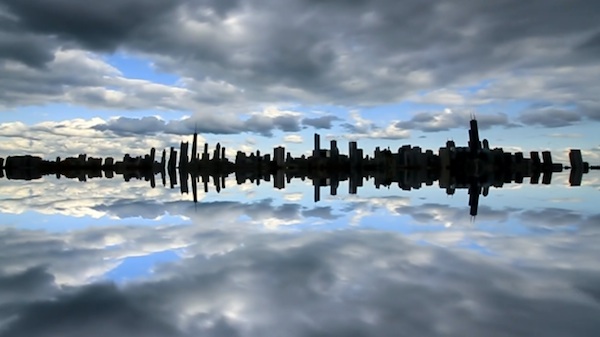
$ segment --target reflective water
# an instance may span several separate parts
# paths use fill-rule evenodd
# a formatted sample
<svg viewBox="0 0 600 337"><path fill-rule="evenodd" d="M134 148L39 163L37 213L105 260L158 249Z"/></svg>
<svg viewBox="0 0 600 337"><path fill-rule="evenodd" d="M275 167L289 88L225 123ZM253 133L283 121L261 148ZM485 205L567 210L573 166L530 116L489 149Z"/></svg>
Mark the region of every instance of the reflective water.
<svg viewBox="0 0 600 337"><path fill-rule="evenodd" d="M197 205L176 189L150 188L147 182L93 179L86 182L48 177L32 181L0 180L0 336L460 336L599 336L600 330L600 211L596 203L600 189L599 173L588 174L582 187L568 187L568 172L554 176L552 186L508 184L480 200L479 215L473 219L469 214L467 191L458 191L452 198L434 185L409 192L395 188L377 189L367 184L355 195L321 196L321 202L314 203L311 182L294 181L281 191L269 185L236 184L230 181L222 192L199 193Z"/></svg>

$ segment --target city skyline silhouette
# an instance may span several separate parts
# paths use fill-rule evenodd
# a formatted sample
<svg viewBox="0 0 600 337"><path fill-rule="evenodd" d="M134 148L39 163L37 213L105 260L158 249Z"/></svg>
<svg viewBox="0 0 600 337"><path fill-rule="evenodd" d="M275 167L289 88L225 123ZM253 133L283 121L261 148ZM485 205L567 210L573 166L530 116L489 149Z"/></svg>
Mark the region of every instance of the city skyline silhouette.
<svg viewBox="0 0 600 337"><path fill-rule="evenodd" d="M418 146L404 145L394 153L389 149L376 148L372 156L365 155L355 140L348 143L348 154L341 154L336 141L331 139L329 149L321 149L320 134L314 133L314 147L311 156L294 157L281 146L273 148L273 154L261 154L260 149L249 155L239 150L233 162L226 157L224 147L217 143L211 157L208 144L204 143L203 152L199 153L196 131L193 135L191 153L188 142L181 142L179 152L174 147L170 148L168 158L166 148L158 162L154 147L147 155L135 157L125 154L122 161L115 161L111 156L105 159L88 157L84 154L74 157L49 161L33 156L11 156L0 160L0 175L6 174L6 179L36 180L45 175L63 176L84 181L89 178L110 178L121 174L126 182L133 178L149 181L152 188L156 187L156 175L160 174L162 185L173 189L179 183L181 194L190 193L190 181L193 201L197 203L198 185L202 185L204 192L208 192L210 181L217 192L225 188L226 178L233 173L238 186L248 181L259 185L261 181L269 182L273 179L273 188L282 189L293 179L311 180L314 187L314 203L321 199L321 187L329 187L329 195L337 195L340 182L349 181L348 194L356 194L365 181L373 178L373 185L377 188L395 185L402 190L420 189L422 185L431 186L434 182L450 196L457 190L467 190L471 216L477 216L480 196L487 196L491 188L499 188L508 183L522 184L527 177L530 184L551 184L553 173L562 171L565 167L570 169L569 182L571 186L581 186L583 174L596 167L584 162L580 150L574 149L569 152L570 166L552 162L551 151L543 151L541 160L538 152L532 151L527 159L521 152L511 153L499 148L490 149L487 139L480 140L477 119L471 119L468 145L462 147L449 140L436 154L431 150L424 151Z"/></svg>

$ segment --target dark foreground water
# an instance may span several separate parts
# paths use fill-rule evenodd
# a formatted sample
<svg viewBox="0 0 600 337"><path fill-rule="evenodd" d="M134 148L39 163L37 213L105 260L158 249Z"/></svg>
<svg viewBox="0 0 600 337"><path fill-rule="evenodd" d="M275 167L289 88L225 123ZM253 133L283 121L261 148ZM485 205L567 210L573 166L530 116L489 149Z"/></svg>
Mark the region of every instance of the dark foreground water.
<svg viewBox="0 0 600 337"><path fill-rule="evenodd" d="M587 175L583 187L567 187L567 174L555 176L552 185L508 185L480 200L479 215L473 220L469 215L466 190L451 197L435 186L407 192L396 188L378 189L365 185L357 195L347 195L343 183L338 196L321 195L321 202L313 203L313 189L309 182L295 181L284 190L248 184L239 186L231 183L221 192L200 193L197 205L177 189L149 188L148 182L95 179L84 182L48 177L33 182L0 180L0 336L469 336L600 336L600 178L597 173Z"/></svg>

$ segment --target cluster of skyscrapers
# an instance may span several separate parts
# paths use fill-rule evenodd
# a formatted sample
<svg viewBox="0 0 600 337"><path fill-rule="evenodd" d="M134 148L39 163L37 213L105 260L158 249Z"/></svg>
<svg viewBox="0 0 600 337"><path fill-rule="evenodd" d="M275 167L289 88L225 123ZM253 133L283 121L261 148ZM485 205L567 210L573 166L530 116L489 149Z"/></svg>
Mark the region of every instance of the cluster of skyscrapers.
<svg viewBox="0 0 600 337"><path fill-rule="evenodd" d="M331 140L328 149L321 148L320 134L315 134L312 155L294 157L281 146L275 147L272 156L258 151L249 154L238 151L233 162L226 157L226 149L218 143L210 156L208 144L204 144L203 152L199 154L196 133L194 133L191 150L188 142L181 142L178 152L174 147L170 148L168 161L166 150L159 161L155 160L156 149L151 149L150 154L134 158L126 154L121 161L87 157L84 153L77 157L47 161L35 156L11 156L0 160L0 164L9 179L36 179L48 174L83 180L100 177L112 178L115 174L122 175L126 181L132 178L146 179L155 187L155 175L160 173L164 186L168 175L171 189L179 182L182 193L189 193L188 180L190 176L195 202L197 198L197 184L202 183L206 192L211 179L217 191L225 187L225 178L233 173L237 183L241 184L249 180L256 183L273 180L274 187L281 189L294 178L310 179L314 186L314 201L320 200L320 187L328 186L332 195L336 195L340 182L349 181L349 194L355 194L365 179L373 178L376 187L397 184L403 191L439 182L439 187L445 189L448 194L453 194L456 189L468 189L470 196L471 215L476 215L479 195L487 195L490 187L501 187L505 183L522 183L526 177L533 184L550 184L553 173L564 170L563 164L553 163L550 152L530 152L528 158L521 152L511 153L499 148L490 148L488 140L480 141L477 121L473 119L470 123L468 146L460 147L450 140L435 153L431 150L422 150L419 146L404 145L394 151L377 147L372 156L366 155L354 140L348 143L348 155L340 153L336 140ZM571 172L570 183L574 186L580 186L583 174L593 167L583 161L580 150L571 150L569 155ZM0 169L0 177L4 174Z"/></svg>

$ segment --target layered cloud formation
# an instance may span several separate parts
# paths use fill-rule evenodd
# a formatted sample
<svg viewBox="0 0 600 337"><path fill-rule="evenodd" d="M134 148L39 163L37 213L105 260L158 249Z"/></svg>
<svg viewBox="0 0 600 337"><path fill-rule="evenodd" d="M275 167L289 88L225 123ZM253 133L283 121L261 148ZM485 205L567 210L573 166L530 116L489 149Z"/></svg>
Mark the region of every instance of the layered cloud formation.
<svg viewBox="0 0 600 337"><path fill-rule="evenodd" d="M76 1L60 0L37 0L31 1L1 0L0 5L0 103L6 108L59 102L94 108L128 110L150 109L191 111L198 117L207 118L208 131L230 132L249 131L263 133L261 121L248 120L225 131L214 114L239 116L267 104L339 105L353 107L410 102L477 111L493 107L491 119L506 125L505 117L497 112L506 109L524 123L553 127L599 119L598 83L599 19L596 5L587 1L507 1L496 4L476 4L466 1L443 3L432 1L338 1L323 3L308 0L272 1L237 0L233 1L106 1L101 4L83 5ZM154 72L174 74L178 80L165 83L149 78L135 78L125 74L126 70L111 64L110 55L129 55L149 61ZM333 117L304 120L305 125L329 127ZM419 127L422 114L400 125ZM292 129L286 121L270 121L286 132ZM506 106L514 103L522 107L516 109Z"/></svg>
<svg viewBox="0 0 600 337"><path fill-rule="evenodd" d="M263 190L254 199L243 184L234 195L224 190L216 201L201 193L202 203L195 204L168 190L150 189L145 182L123 184L115 180L92 180L86 183L62 180L25 185L18 181L5 181L0 191L4 197L0 210L6 220L0 228L0 336L74 336L78 335L153 336L262 336L273 333L292 336L321 335L384 335L392 331L404 331L412 335L536 335L553 336L570 335L595 336L598 332L600 266L597 261L600 218L590 196L595 196L598 184L575 189L564 186L531 186L522 190L495 190L481 202L480 214L474 222L468 214L465 194L448 200L441 192L436 199L425 188L410 195L333 197L318 204L304 203L306 191L293 185L283 199L266 198ZM171 254L169 261L160 263L159 255Z"/></svg>
<svg viewBox="0 0 600 337"><path fill-rule="evenodd" d="M83 332L89 335L170 336L263 336L270 333L298 336L316 334L345 335L358 332L364 335L380 335L395 331L404 331L414 335L444 335L448 336L526 334L595 336L599 328L596 317L600 311L597 286L600 275L595 257L598 216L573 218L568 225L580 228L577 235L556 229L541 236L490 235L485 231L465 228L449 233L423 231L413 235L413 239L447 246L461 243L468 236L475 239L483 253L418 244L399 234L360 230L324 232L260 232L231 223L199 222L192 226L154 226L89 228L60 234L33 231L2 229L0 248L3 252L0 273L0 309L6 319L0 323L1 336L74 336ZM122 257L146 254L164 249L176 249L180 255L179 261L156 266L149 276L121 285L108 281L88 282L114 268Z"/></svg>

